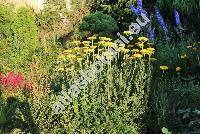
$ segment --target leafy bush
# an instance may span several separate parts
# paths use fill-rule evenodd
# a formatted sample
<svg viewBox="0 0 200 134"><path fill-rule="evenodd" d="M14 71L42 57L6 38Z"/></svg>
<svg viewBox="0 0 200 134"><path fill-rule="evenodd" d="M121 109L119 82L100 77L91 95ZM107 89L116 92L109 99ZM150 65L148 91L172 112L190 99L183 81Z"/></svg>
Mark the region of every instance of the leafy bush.
<svg viewBox="0 0 200 134"><path fill-rule="evenodd" d="M31 60L32 55L33 55L35 50L37 46L38 40L37 33L38 35L37 29L38 31L37 27L34 14L31 9L22 7L22 8L17 9L17 12L15 17L14 18L13 23L11 27L13 31L13 38L12 49L11 60L14 65L22 66L25 61Z"/></svg>
<svg viewBox="0 0 200 134"><path fill-rule="evenodd" d="M79 27L80 32L84 32L89 33L89 35L99 34L97 35L101 36L105 36L112 37L114 33L116 33L118 30L117 22L110 16L102 13L103 12L96 12L94 13L84 17L82 22Z"/></svg>
<svg viewBox="0 0 200 134"><path fill-rule="evenodd" d="M1 57L0 55L0 60L3 62L9 63L9 60L8 60L10 56L11 52L11 46L13 38L12 37L13 32L12 31L11 27L13 20L13 16L15 16L15 14L13 8L9 5L4 4L0 3L0 10L1 8L0 13L0 51L1 49L0 53Z"/></svg>
<svg viewBox="0 0 200 134"><path fill-rule="evenodd" d="M98 1L100 0L94 0L92 3L92 9L95 11L101 11L106 14L110 15L112 17L116 20L118 25L120 29L120 31L127 30L127 29L130 24L134 19L136 17L135 13L134 15L130 9L130 5L134 4L134 5L136 4L136 0L123 0L119 1L115 0L104 0Z"/></svg>

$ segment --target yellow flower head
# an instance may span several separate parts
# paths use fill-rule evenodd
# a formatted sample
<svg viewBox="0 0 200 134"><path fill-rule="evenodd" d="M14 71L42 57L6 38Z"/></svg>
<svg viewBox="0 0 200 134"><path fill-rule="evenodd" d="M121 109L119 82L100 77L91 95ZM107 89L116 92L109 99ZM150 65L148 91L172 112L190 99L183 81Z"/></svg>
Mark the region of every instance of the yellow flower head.
<svg viewBox="0 0 200 134"><path fill-rule="evenodd" d="M123 47L119 47L119 50L122 51L126 48Z"/></svg>
<svg viewBox="0 0 200 134"><path fill-rule="evenodd" d="M181 55L181 59L187 58L187 55L185 54L183 55Z"/></svg>
<svg viewBox="0 0 200 134"><path fill-rule="evenodd" d="M192 46L187 46L187 48L192 48Z"/></svg>
<svg viewBox="0 0 200 134"><path fill-rule="evenodd" d="M79 57L80 58L77 58L78 63L79 62L83 61L83 58Z"/></svg>
<svg viewBox="0 0 200 134"><path fill-rule="evenodd" d="M95 40L96 38L96 36L91 36L93 37L89 37L86 39L91 40Z"/></svg>
<svg viewBox="0 0 200 134"><path fill-rule="evenodd" d="M89 47L83 47L83 49L89 49Z"/></svg>
<svg viewBox="0 0 200 134"><path fill-rule="evenodd" d="M127 59L129 60L134 60L136 58L132 56Z"/></svg>
<svg viewBox="0 0 200 134"><path fill-rule="evenodd" d="M147 50L151 51L155 51L155 49L153 48L147 48Z"/></svg>
<svg viewBox="0 0 200 134"><path fill-rule="evenodd" d="M70 54L66 56L67 58L72 59L76 58L76 55Z"/></svg>
<svg viewBox="0 0 200 134"><path fill-rule="evenodd" d="M112 39L110 38L104 37L100 37L98 38L102 41L112 41Z"/></svg>
<svg viewBox="0 0 200 134"><path fill-rule="evenodd" d="M137 49L133 49L130 51L135 52L139 52L139 50Z"/></svg>
<svg viewBox="0 0 200 134"><path fill-rule="evenodd" d="M144 55L147 54L148 55L152 53L150 51L146 49L142 49L140 52Z"/></svg>
<svg viewBox="0 0 200 134"><path fill-rule="evenodd" d="M98 38L102 41L105 41L106 37L100 37Z"/></svg>
<svg viewBox="0 0 200 134"><path fill-rule="evenodd" d="M82 49L79 47L75 47L74 50L76 51L80 51Z"/></svg>
<svg viewBox="0 0 200 134"><path fill-rule="evenodd" d="M59 57L58 55L58 59L64 60L65 58L65 56L64 55L60 55Z"/></svg>
<svg viewBox="0 0 200 134"><path fill-rule="evenodd" d="M127 53L131 50L127 49L122 49L123 54L124 53Z"/></svg>
<svg viewBox="0 0 200 134"><path fill-rule="evenodd" d="M144 37L139 37L138 40L142 42L145 42L149 40L148 38Z"/></svg>
<svg viewBox="0 0 200 134"><path fill-rule="evenodd" d="M96 49L97 46L90 46L91 49Z"/></svg>
<svg viewBox="0 0 200 134"><path fill-rule="evenodd" d="M121 47L125 47L125 44L120 44L117 46Z"/></svg>
<svg viewBox="0 0 200 134"><path fill-rule="evenodd" d="M168 70L169 69L168 66L160 66L160 69L163 70Z"/></svg>
<svg viewBox="0 0 200 134"><path fill-rule="evenodd" d="M134 34L130 31L124 31L123 33L126 35L131 35Z"/></svg>
<svg viewBox="0 0 200 134"><path fill-rule="evenodd" d="M91 53L95 51L94 49L85 49L84 52L87 53Z"/></svg>
<svg viewBox="0 0 200 134"><path fill-rule="evenodd" d="M181 69L181 67L176 67L176 71L179 72Z"/></svg>
<svg viewBox="0 0 200 134"><path fill-rule="evenodd" d="M72 44L80 44L82 42L78 41L73 41Z"/></svg>
<svg viewBox="0 0 200 134"><path fill-rule="evenodd" d="M140 47L144 47L144 44L140 42L135 44Z"/></svg>
<svg viewBox="0 0 200 134"><path fill-rule="evenodd" d="M106 38L103 40L108 41L112 41L112 39L110 38Z"/></svg>
<svg viewBox="0 0 200 134"><path fill-rule="evenodd" d="M105 41L99 41L98 44L100 45L104 45L105 43Z"/></svg>
<svg viewBox="0 0 200 134"><path fill-rule="evenodd" d="M82 43L85 45L88 45L92 42L88 41L83 41Z"/></svg>
<svg viewBox="0 0 200 134"><path fill-rule="evenodd" d="M58 68L58 71L64 71L64 69L65 68L62 67Z"/></svg>
<svg viewBox="0 0 200 134"><path fill-rule="evenodd" d="M67 54L65 53L69 54L67 53L71 53L74 52L70 49L66 50L63 51L63 53Z"/></svg>
<svg viewBox="0 0 200 134"><path fill-rule="evenodd" d="M103 46L108 47L110 47L114 44L111 42L105 42Z"/></svg>
<svg viewBox="0 0 200 134"><path fill-rule="evenodd" d="M142 54L136 53L138 54L134 54L133 57L138 58L142 58L144 56Z"/></svg>

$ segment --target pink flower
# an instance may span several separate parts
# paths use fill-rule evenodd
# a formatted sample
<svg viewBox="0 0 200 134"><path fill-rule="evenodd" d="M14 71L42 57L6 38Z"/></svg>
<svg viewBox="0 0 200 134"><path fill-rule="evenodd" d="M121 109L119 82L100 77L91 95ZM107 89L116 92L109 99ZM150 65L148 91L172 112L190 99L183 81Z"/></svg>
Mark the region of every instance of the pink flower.
<svg viewBox="0 0 200 134"><path fill-rule="evenodd" d="M8 74L8 75L5 80L4 83L5 88L6 87L10 86L12 80L14 76L13 72L11 70Z"/></svg>
<svg viewBox="0 0 200 134"><path fill-rule="evenodd" d="M23 89L25 85L25 80L24 76L20 73L18 73L17 77L16 75L18 83L17 87L21 89Z"/></svg>

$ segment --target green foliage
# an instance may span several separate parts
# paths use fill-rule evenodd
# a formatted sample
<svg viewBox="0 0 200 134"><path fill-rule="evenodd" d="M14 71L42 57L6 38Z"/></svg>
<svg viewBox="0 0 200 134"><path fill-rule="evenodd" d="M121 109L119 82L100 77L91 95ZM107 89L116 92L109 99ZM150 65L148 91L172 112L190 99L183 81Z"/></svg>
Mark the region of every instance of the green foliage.
<svg viewBox="0 0 200 134"><path fill-rule="evenodd" d="M84 21L80 24L79 29L82 32L86 32L91 34L89 35L98 34L100 36L105 36L112 37L114 33L116 33L118 31L118 27L116 22L111 16L104 14L101 12L96 12L94 13L84 17L83 20Z"/></svg>
<svg viewBox="0 0 200 134"><path fill-rule="evenodd" d="M31 60L31 56L33 55L35 50L37 46L38 37L37 36L38 32L36 31L38 30L37 27L34 14L31 9L22 7L22 8L17 9L17 12L15 17L14 18L13 23L11 27L13 31L13 36L12 51L11 60L13 64L21 66L19 65L21 65L25 62L23 61Z"/></svg>
<svg viewBox="0 0 200 134"><path fill-rule="evenodd" d="M162 133L165 134L171 134L171 132L169 132L169 130L167 128L163 127L162 129Z"/></svg>
<svg viewBox="0 0 200 134"><path fill-rule="evenodd" d="M183 133L198 132L199 124L199 118L200 118L198 113L200 100L199 99L200 94L199 89L200 89L199 82L200 75L199 71L200 66L199 61L199 44L191 42L192 38L185 37L185 40L178 44L172 41L167 43L162 42L158 44L157 49L156 57L158 61L154 63L154 67L153 80L151 85L150 98L155 98L149 100L149 108L151 119L150 124L158 124L161 128L165 126L170 129L174 133ZM165 65L169 67L169 70L162 72L158 66ZM181 71L176 71L176 67L181 67Z"/></svg>
<svg viewBox="0 0 200 134"><path fill-rule="evenodd" d="M4 106L4 102L2 97L0 95L0 124L1 126L4 122L5 124L6 118L5 112L4 109L5 111Z"/></svg>
<svg viewBox="0 0 200 134"><path fill-rule="evenodd" d="M130 24L134 19L135 16L130 9L130 5L133 4L135 5L136 4L136 0L124 0L116 1L118 0L112 1L104 0L98 1L100 0L94 0L92 6L93 4L92 9L95 11L103 11L103 13L107 14L113 17L117 22L120 29L121 30L127 30L127 29Z"/></svg>
<svg viewBox="0 0 200 134"><path fill-rule="evenodd" d="M8 63L9 62L8 57L9 57L11 52L10 50L11 50L12 37L13 31L12 33L11 27L13 19L13 16L15 16L15 14L12 7L9 5L5 5L1 3L0 4L0 33L0 56L1 54L0 60L3 62L4 61Z"/></svg>
<svg viewBox="0 0 200 134"><path fill-rule="evenodd" d="M111 65L106 66L99 76L95 78L95 80L88 85L85 90L82 90L80 96L74 98L72 104L66 107L66 109L64 113L60 115L55 115L51 108L52 104L56 101L56 96L52 95L50 98L49 96L45 99L39 104L34 103L32 106L34 111L32 112L35 120L36 120L41 133L84 133L132 133L136 134L141 133L145 133L146 129L144 121L147 103L146 88L148 82L150 77L149 66L144 63L144 61L138 61L138 64L132 63L122 63L122 66L115 65L109 66ZM63 73L58 72L58 76L54 79L60 81L64 80L61 85L61 89L65 91L68 90L69 85L73 83L74 75L74 70L78 70L73 67L67 67Z"/></svg>
<svg viewBox="0 0 200 134"><path fill-rule="evenodd" d="M46 4L44 5L44 9L40 12L37 14L37 24L40 30L43 32L42 30L44 30L44 32L49 33L55 32L57 33L60 31L56 31L59 29L60 24L62 21L60 14L60 13L64 13L65 11L63 5L65 5L63 0L54 1L50 0L48 0ZM46 33L41 33L44 34ZM55 8L52 8L53 7Z"/></svg>

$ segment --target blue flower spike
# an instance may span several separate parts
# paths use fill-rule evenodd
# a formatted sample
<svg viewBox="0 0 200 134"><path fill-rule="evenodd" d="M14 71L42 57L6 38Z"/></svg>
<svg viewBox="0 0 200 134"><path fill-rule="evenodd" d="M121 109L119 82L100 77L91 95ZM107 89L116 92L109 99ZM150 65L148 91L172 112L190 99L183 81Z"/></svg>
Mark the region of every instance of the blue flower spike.
<svg viewBox="0 0 200 134"><path fill-rule="evenodd" d="M154 34L155 28L154 28L150 30L150 40L153 42L155 38L154 39Z"/></svg>
<svg viewBox="0 0 200 134"><path fill-rule="evenodd" d="M166 35L168 32L168 30L164 21L158 9L157 8L156 6L155 9L155 15L158 21L165 33Z"/></svg>
<svg viewBox="0 0 200 134"><path fill-rule="evenodd" d="M176 25L178 26L181 25L180 17L178 11L175 10L174 12L175 16Z"/></svg>

